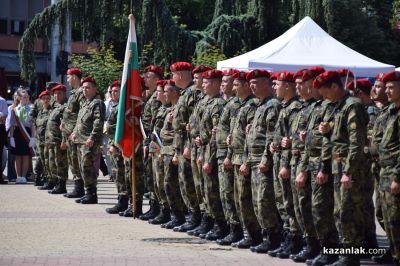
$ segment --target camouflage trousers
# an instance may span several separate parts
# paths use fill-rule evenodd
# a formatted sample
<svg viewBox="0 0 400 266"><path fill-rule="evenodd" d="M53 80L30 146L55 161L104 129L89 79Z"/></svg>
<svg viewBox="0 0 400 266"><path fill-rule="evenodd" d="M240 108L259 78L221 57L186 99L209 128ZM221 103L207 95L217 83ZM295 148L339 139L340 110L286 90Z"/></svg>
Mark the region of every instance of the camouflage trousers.
<svg viewBox="0 0 400 266"><path fill-rule="evenodd" d="M44 142L39 142L37 146L38 149L37 149L41 164L42 164L43 174L47 177L49 181L56 181L57 179L57 178L52 176L51 173L49 166L49 157L47 145L46 146Z"/></svg>
<svg viewBox="0 0 400 266"><path fill-rule="evenodd" d="M399 261L400 259L400 226L399 228L400 220L400 194L395 195L390 192L384 191L380 191L380 197L382 201L382 210L384 221L385 230L390 243L390 246L393 258Z"/></svg>
<svg viewBox="0 0 400 266"><path fill-rule="evenodd" d="M144 174L143 155L143 151L141 147L139 147L135 155L135 175L136 187L135 185L137 199L138 197L141 201L144 194ZM125 180L129 197L132 197L132 188L133 190L132 183L132 158L128 159L124 158L125 172Z"/></svg>
<svg viewBox="0 0 400 266"><path fill-rule="evenodd" d="M283 189L280 181L279 172L279 162L280 158L278 154L274 154L273 161L274 161L273 170L274 192L275 200L277 209L281 219L283 223L283 230L286 231L290 231L290 220L284 203L283 194Z"/></svg>
<svg viewBox="0 0 400 266"><path fill-rule="evenodd" d="M144 186L146 190L146 191L150 193L150 199L158 201L157 196L154 189L154 185L155 179L154 181L153 164L153 158L150 156L145 157L143 162L144 168Z"/></svg>
<svg viewBox="0 0 400 266"><path fill-rule="evenodd" d="M193 177L196 192L197 200L199 204L200 211L210 213L206 205L205 192L203 174L202 167L198 165L197 161L198 157L197 155L198 155L196 151L200 151L200 149L195 149L193 145L192 144L191 155L191 166Z"/></svg>
<svg viewBox="0 0 400 266"><path fill-rule="evenodd" d="M364 236L363 205L363 197L361 194L362 180L364 172L361 168L355 165L359 170L356 175L352 175L352 187L348 189L343 188L341 184L342 172L342 163L334 160L332 168L335 169L339 169L339 171L333 170L334 176L334 198L335 202L334 211L335 223L341 239L341 243L345 246L361 246Z"/></svg>
<svg viewBox="0 0 400 266"><path fill-rule="evenodd" d="M155 192L156 196L159 201L160 205L164 207L165 208L169 208L169 206L166 193L165 191L164 182L165 177L164 172L164 164L163 160L159 160L159 153L153 153L153 160L152 158L153 169L154 183Z"/></svg>
<svg viewBox="0 0 400 266"><path fill-rule="evenodd" d="M260 172L258 166L259 163L255 163L251 165L251 185L252 197L254 212L256 216L258 223L263 230L270 232L279 232L281 229L281 222L278 211L276 205L274 193L273 171L270 169L265 173Z"/></svg>
<svg viewBox="0 0 400 266"><path fill-rule="evenodd" d="M115 153L110 156L111 162L111 169L112 175L114 178L117 190L119 196L125 196L125 198L128 194L128 190L127 185L125 178L125 165L121 150L119 148L115 148Z"/></svg>
<svg viewBox="0 0 400 266"><path fill-rule="evenodd" d="M47 144L48 154L49 167L51 175L55 180L59 180L66 181L68 178L68 173L67 154L67 150L63 150L60 148L60 144Z"/></svg>
<svg viewBox="0 0 400 266"><path fill-rule="evenodd" d="M293 197L293 202L296 219L305 237L310 237L317 238L317 234L314 225L312 211L312 203L311 198L312 194L310 172L307 173L308 177L306 181L305 186L301 188L296 187L295 181L297 176L300 172L298 169L299 157L293 156L291 163L291 185Z"/></svg>
<svg viewBox="0 0 400 266"><path fill-rule="evenodd" d="M321 185L316 182L316 178L319 171L321 161L320 157L313 157L309 156L309 165L310 173L312 196L311 200L312 208L312 213L314 225L317 235L318 240L320 241L323 246L330 247L337 247L339 241L338 236L338 232L335 225L334 215L333 211L334 207L334 199L333 176L329 175L327 183Z"/></svg>
<svg viewBox="0 0 400 266"><path fill-rule="evenodd" d="M223 160L219 160L218 173L220 196L221 202L225 217L226 221L231 224L239 224L240 222L235 203L234 192L234 169L226 170L223 164Z"/></svg>
<svg viewBox="0 0 400 266"><path fill-rule="evenodd" d="M179 179L179 185L184 202L190 212L200 212L194 181L191 166L191 161L183 157L183 155L179 155L178 160L179 158L179 169L178 167L179 175L178 173Z"/></svg>
<svg viewBox="0 0 400 266"><path fill-rule="evenodd" d="M40 156L37 156L34 166L33 165L33 170L36 176L38 176L38 177L44 174L43 166Z"/></svg>
<svg viewBox="0 0 400 266"><path fill-rule="evenodd" d="M97 184L98 172L95 165L99 155L100 151L100 145L96 144L89 148L84 144L77 144L78 157L79 167L82 178L84 182L85 189L89 189L96 188Z"/></svg>
<svg viewBox="0 0 400 266"><path fill-rule="evenodd" d="M366 239L376 238L376 234L375 213L375 209L373 199L374 189L375 185L375 181L371 171L365 170L365 174L361 180L361 186L360 190L363 202L362 203L362 207L364 226L365 226L364 231L364 235L363 235ZM365 165L371 165L373 160L369 159L365 161Z"/></svg>
<svg viewBox="0 0 400 266"><path fill-rule="evenodd" d="M209 210L212 217L217 221L221 221L225 220L225 218L222 206L220 195L218 173L218 166L217 161L213 161L215 162L211 162L212 170L210 174L203 172L204 182L204 189L206 204Z"/></svg>
<svg viewBox="0 0 400 266"><path fill-rule="evenodd" d="M169 205L171 209L174 214L179 213L183 213L185 209L185 205L183 200L179 186L178 171L178 166L173 164L172 161L173 156L169 155L164 155L164 185L165 191Z"/></svg>
<svg viewBox="0 0 400 266"><path fill-rule="evenodd" d="M379 188L378 190L379 182L379 176L380 168L381 168L378 162L373 162L371 166L371 173L375 183L374 189L375 195L375 216L377 220L381 227L385 230L384 225L384 221L382 211L382 201L380 197Z"/></svg>
<svg viewBox="0 0 400 266"><path fill-rule="evenodd" d="M253 206L252 191L252 180L251 176L244 176L239 174L240 165L234 165L234 187L236 207L239 216L243 227L245 228L251 238L257 240L261 238L261 228L257 220L254 210Z"/></svg>
<svg viewBox="0 0 400 266"><path fill-rule="evenodd" d="M67 140L67 144L66 142L67 148L68 164L73 176L73 180L78 180L82 179L78 158L78 144L76 144L70 140Z"/></svg>

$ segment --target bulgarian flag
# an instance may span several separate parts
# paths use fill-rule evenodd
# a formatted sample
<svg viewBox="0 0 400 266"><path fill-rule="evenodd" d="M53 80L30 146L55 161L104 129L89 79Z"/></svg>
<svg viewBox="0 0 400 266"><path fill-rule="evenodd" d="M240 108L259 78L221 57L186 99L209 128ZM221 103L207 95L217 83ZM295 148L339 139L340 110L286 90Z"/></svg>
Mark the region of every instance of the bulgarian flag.
<svg viewBox="0 0 400 266"><path fill-rule="evenodd" d="M141 114L142 95L141 88L141 81L138 66L138 55L136 33L134 19L132 15L129 15L129 21L130 25L125 55L123 73L121 83L121 90L118 108L117 124L116 126L115 143L120 147L124 157L131 157L134 149L138 146L141 136L139 123ZM133 132L135 133L134 140L134 144L133 141Z"/></svg>

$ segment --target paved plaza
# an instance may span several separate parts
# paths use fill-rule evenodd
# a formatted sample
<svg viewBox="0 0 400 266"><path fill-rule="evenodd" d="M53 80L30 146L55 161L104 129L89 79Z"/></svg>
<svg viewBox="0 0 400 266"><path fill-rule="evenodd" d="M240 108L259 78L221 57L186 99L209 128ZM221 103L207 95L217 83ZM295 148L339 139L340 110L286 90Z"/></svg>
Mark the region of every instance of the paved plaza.
<svg viewBox="0 0 400 266"><path fill-rule="evenodd" d="M0 186L0 265L25 265L29 266L50 265L80 265L84 266L95 265L192 265L306 265L293 263L292 261L272 258L264 254L255 254L247 250L241 250L229 247L222 247L212 242L189 236L184 233L178 233L149 224L144 221L107 214L104 209L111 206L116 202L116 190L114 185L104 178L99 180L98 192L99 196L99 205L83 205L75 203L73 199L68 199L60 195L52 195L44 191L37 190L31 183L26 185L16 185L12 183ZM375 265L369 261L362 261L366 265ZM71 180L67 187L71 191ZM380 226L378 234L383 235ZM149 207L146 200L145 211Z"/></svg>

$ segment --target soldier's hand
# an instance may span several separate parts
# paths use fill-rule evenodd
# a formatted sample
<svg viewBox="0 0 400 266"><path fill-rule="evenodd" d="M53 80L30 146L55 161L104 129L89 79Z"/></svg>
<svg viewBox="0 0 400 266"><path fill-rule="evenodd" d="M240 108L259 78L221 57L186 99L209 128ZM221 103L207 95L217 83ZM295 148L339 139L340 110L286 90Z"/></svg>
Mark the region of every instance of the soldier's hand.
<svg viewBox="0 0 400 266"><path fill-rule="evenodd" d="M290 148L292 140L291 142L291 139L288 137L284 137L281 142L281 146L286 149L289 148Z"/></svg>
<svg viewBox="0 0 400 266"><path fill-rule="evenodd" d="M211 174L213 169L212 170L212 165L208 163L205 163L203 167L203 171L207 174Z"/></svg>
<svg viewBox="0 0 400 266"><path fill-rule="evenodd" d="M302 188L304 187L307 180L308 176L306 171L301 171L296 177L295 183L297 188Z"/></svg>
<svg viewBox="0 0 400 266"><path fill-rule="evenodd" d="M191 152L190 148L186 147L184 148L183 157L189 160L191 159Z"/></svg>
<svg viewBox="0 0 400 266"><path fill-rule="evenodd" d="M75 133L72 133L69 137L69 138L71 141L75 141L76 136Z"/></svg>
<svg viewBox="0 0 400 266"><path fill-rule="evenodd" d="M282 179L286 179L290 178L290 169L286 168L287 167L282 167L279 172L279 177Z"/></svg>
<svg viewBox="0 0 400 266"><path fill-rule="evenodd" d="M267 164L260 163L258 166L259 170L261 173L265 173L268 172L269 168L269 165Z"/></svg>
<svg viewBox="0 0 400 266"><path fill-rule="evenodd" d="M324 172L319 171L317 175L317 176L316 180L317 184L321 185L325 184L328 180L328 174L322 173Z"/></svg>
<svg viewBox="0 0 400 266"><path fill-rule="evenodd" d="M86 142L85 145L86 147L91 148L93 146L94 142L93 140L89 138Z"/></svg>
<svg viewBox="0 0 400 266"><path fill-rule="evenodd" d="M352 185L351 175L349 175L343 174L341 178L341 185L342 185L344 189L349 189L353 186Z"/></svg>
<svg viewBox="0 0 400 266"><path fill-rule="evenodd" d="M249 133L251 128L252 124L247 124L245 131L247 135Z"/></svg>
<svg viewBox="0 0 400 266"><path fill-rule="evenodd" d="M199 136L198 135L195 139L195 143L197 147L201 147L201 140Z"/></svg>
<svg viewBox="0 0 400 266"><path fill-rule="evenodd" d="M250 171L249 166L246 164L242 164L239 169L239 173L243 176L248 176Z"/></svg>
<svg viewBox="0 0 400 266"><path fill-rule="evenodd" d="M66 150L67 148L67 146L63 141L60 145L60 149L62 150Z"/></svg>
<svg viewBox="0 0 400 266"><path fill-rule="evenodd" d="M177 157L175 155L172 159L172 163L175 165L178 165L179 161Z"/></svg>
<svg viewBox="0 0 400 266"><path fill-rule="evenodd" d="M279 151L279 147L274 143L271 143L269 146L270 151L271 153L275 153Z"/></svg>
<svg viewBox="0 0 400 266"><path fill-rule="evenodd" d="M170 112L167 116L167 121L168 123L172 123L173 119L173 114L171 113Z"/></svg>
<svg viewBox="0 0 400 266"><path fill-rule="evenodd" d="M114 155L116 151L115 147L113 146L112 145L109 149L109 151L110 155Z"/></svg>
<svg viewBox="0 0 400 266"><path fill-rule="evenodd" d="M215 126L212 130L212 135L216 135L217 131L217 129Z"/></svg>
<svg viewBox="0 0 400 266"><path fill-rule="evenodd" d="M60 127L61 132L63 129L63 123L61 123L59 129Z"/></svg>
<svg viewBox="0 0 400 266"><path fill-rule="evenodd" d="M233 166L231 160L229 158L225 158L224 161L224 168L227 170L229 170L233 168Z"/></svg>
<svg viewBox="0 0 400 266"><path fill-rule="evenodd" d="M191 129L190 123L189 122L186 126L186 130L188 133Z"/></svg>
<svg viewBox="0 0 400 266"><path fill-rule="evenodd" d="M143 149L143 155L145 159L147 156L147 146L144 146Z"/></svg>
<svg viewBox="0 0 400 266"><path fill-rule="evenodd" d="M201 168L203 164L203 157L201 156L200 155L196 161L197 164L199 168Z"/></svg>
<svg viewBox="0 0 400 266"><path fill-rule="evenodd" d="M392 181L391 186L391 193L396 195L399 194L400 194L400 183L395 181Z"/></svg>
<svg viewBox="0 0 400 266"><path fill-rule="evenodd" d="M306 131L302 131L299 133L299 137L300 141L304 142L306 137L307 133Z"/></svg>
<svg viewBox="0 0 400 266"><path fill-rule="evenodd" d="M332 129L331 128L328 122L321 122L319 126L319 131L321 134L325 134L330 133L328 132Z"/></svg>
<svg viewBox="0 0 400 266"><path fill-rule="evenodd" d="M158 157L158 159L161 163L163 160L163 155L159 154Z"/></svg>
<svg viewBox="0 0 400 266"><path fill-rule="evenodd" d="M232 141L232 136L230 135L229 134L226 140L227 145L231 145Z"/></svg>

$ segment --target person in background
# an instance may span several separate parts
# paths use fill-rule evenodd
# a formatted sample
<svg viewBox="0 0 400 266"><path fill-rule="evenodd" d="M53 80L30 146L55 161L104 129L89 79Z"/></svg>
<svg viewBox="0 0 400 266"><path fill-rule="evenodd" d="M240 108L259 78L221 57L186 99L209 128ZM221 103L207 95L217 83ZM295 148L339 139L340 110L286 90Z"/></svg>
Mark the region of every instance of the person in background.
<svg viewBox="0 0 400 266"><path fill-rule="evenodd" d="M8 113L8 110L6 101L4 98L0 97L0 162L2 166L3 164L3 149L5 145L6 139L6 131L5 124ZM7 184L8 182L3 179L3 175L1 172L0 179L0 184Z"/></svg>
<svg viewBox="0 0 400 266"><path fill-rule="evenodd" d="M111 161L111 157L108 151L109 149L108 145L109 139L105 134L103 137L102 153L101 164L100 168L106 168L108 173L109 173L109 181L113 183L114 177L112 173ZM107 92L105 96L105 102L104 100L105 108L105 112L106 118L105 116L105 121L107 121L111 113L113 104L115 103L119 103L112 100L111 93L112 89L111 87L114 82L109 86L108 87ZM102 171L104 176L104 170L106 169L104 169ZM105 132L105 127L104 130Z"/></svg>
<svg viewBox="0 0 400 266"><path fill-rule="evenodd" d="M10 123L10 141L11 153L15 155L15 161L16 171L17 175L16 184L26 184L27 182L26 176L29 169L30 160L31 156L31 149L35 144L36 141L35 138L31 137L31 123L29 115L31 109L31 105L29 103L29 96L26 90L22 90L17 92L20 99L20 103L12 109L12 113Z"/></svg>

